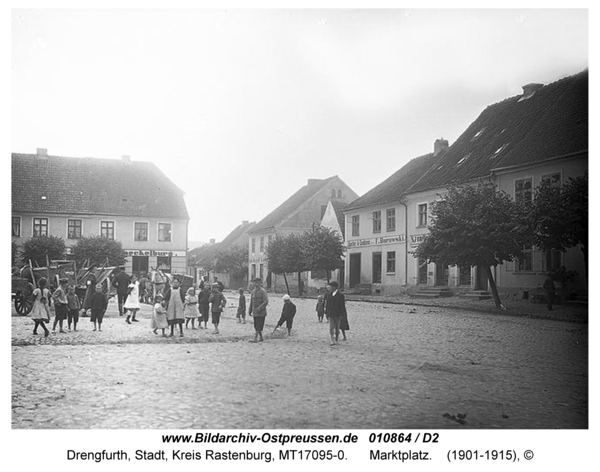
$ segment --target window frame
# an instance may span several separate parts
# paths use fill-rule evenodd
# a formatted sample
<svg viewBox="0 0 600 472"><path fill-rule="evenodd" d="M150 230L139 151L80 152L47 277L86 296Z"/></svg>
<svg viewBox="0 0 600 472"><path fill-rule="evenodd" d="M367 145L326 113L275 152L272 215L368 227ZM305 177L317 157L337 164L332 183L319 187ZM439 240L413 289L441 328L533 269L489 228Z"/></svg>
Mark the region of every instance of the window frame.
<svg viewBox="0 0 600 472"><path fill-rule="evenodd" d="M351 235L354 236L360 236L360 215L353 215L351 221Z"/></svg>
<svg viewBox="0 0 600 472"><path fill-rule="evenodd" d="M516 258L515 263L515 272L522 273L528 273L533 272L533 256L534 250L531 246L531 248L527 248L523 249L523 254L528 257ZM524 268L524 263L529 261L529 268Z"/></svg>
<svg viewBox="0 0 600 472"><path fill-rule="evenodd" d="M116 222L113 220L100 220L100 237L103 238L111 240L115 240L116 226ZM108 225L106 229L112 229L112 237L104 236L103 233L103 226L106 222L106 224L111 224L113 228L108 228Z"/></svg>
<svg viewBox="0 0 600 472"><path fill-rule="evenodd" d="M386 232L392 232L396 231L396 208L388 208L390 209L386 209Z"/></svg>
<svg viewBox="0 0 600 472"><path fill-rule="evenodd" d="M386 274L395 274L396 272L396 251L387 251L386 254ZM392 267L390 269L390 263L392 263Z"/></svg>
<svg viewBox="0 0 600 472"><path fill-rule="evenodd" d="M419 203L416 208L417 210L417 225L416 225L418 228L427 227L428 221L428 203L424 202L426 203ZM424 211L421 210L424 208Z"/></svg>
<svg viewBox="0 0 600 472"><path fill-rule="evenodd" d="M381 210L377 210L372 212L373 230L373 234L376 234L381 233L382 229Z"/></svg>
<svg viewBox="0 0 600 472"><path fill-rule="evenodd" d="M157 241L159 242L163 242L172 243L173 241L173 226L172 222L158 222L157 225ZM168 225L169 227L169 239L161 239L161 225Z"/></svg>
<svg viewBox="0 0 600 472"><path fill-rule="evenodd" d="M48 218L42 217L33 217L32 220L32 235L33 237L42 236L48 236ZM42 228L46 227L45 228L45 232L43 235L41 231L40 230L39 234L36 234L36 227L38 227ZM39 223L36 223L36 220L39 220ZM45 220L45 224L41 222Z"/></svg>
<svg viewBox="0 0 600 472"><path fill-rule="evenodd" d="M83 219L70 218L68 219L67 220L67 239L72 239L77 240L82 238L83 236ZM71 223L73 222L79 222L79 236L72 236L71 229ZM77 226L73 226L73 228L77 228Z"/></svg>
<svg viewBox="0 0 600 472"><path fill-rule="evenodd" d="M552 172L540 175L540 185L542 185L547 181L549 181L551 187L559 187L561 186L563 182L563 178L562 171L555 171L557 172ZM558 181L556 182L552 182L551 178L554 176L558 176Z"/></svg>
<svg viewBox="0 0 600 472"><path fill-rule="evenodd" d="M534 180L532 176L528 176L518 179L514 179L513 184L513 189L514 201L519 204L525 204L529 205L533 202L534 188L533 189ZM522 182L528 182L531 188L527 189L517 190L517 185ZM524 195L529 193L529 200L525 203ZM523 194L519 200L518 196Z"/></svg>
<svg viewBox="0 0 600 472"><path fill-rule="evenodd" d="M21 218L20 216L12 216L12 227L11 231L12 237L21 237L22 233ZM17 226L15 228L15 220L18 220ZM15 229L17 229L16 233Z"/></svg>
<svg viewBox="0 0 600 472"><path fill-rule="evenodd" d="M149 222L145 221L134 221L133 224L133 241L136 242L148 242L149 240ZM145 225L145 227L146 239L139 239L137 238L138 232L137 225Z"/></svg>

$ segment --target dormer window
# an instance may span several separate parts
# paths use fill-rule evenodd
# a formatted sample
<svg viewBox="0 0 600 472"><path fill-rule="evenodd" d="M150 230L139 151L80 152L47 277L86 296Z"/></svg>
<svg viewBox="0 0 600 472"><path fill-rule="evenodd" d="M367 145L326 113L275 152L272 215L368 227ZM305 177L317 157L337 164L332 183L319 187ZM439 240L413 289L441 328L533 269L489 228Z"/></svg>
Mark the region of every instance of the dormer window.
<svg viewBox="0 0 600 472"><path fill-rule="evenodd" d="M472 137L471 141L473 141L480 137L486 129L486 127L484 127L479 131Z"/></svg>
<svg viewBox="0 0 600 472"><path fill-rule="evenodd" d="M468 159L471 155L471 153L469 153L466 155L457 162L457 165L460 165Z"/></svg>
<svg viewBox="0 0 600 472"><path fill-rule="evenodd" d="M499 148L496 150L492 156L490 156L490 159L493 159L497 157L508 145L508 143L507 143L505 144L504 144Z"/></svg>

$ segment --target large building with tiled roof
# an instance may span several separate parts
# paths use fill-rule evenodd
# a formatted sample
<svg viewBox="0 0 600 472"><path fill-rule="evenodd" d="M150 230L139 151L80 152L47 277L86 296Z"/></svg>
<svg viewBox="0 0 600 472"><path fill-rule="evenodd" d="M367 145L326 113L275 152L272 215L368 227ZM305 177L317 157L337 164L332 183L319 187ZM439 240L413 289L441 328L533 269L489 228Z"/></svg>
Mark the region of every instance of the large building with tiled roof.
<svg viewBox="0 0 600 472"><path fill-rule="evenodd" d="M120 241L127 255L126 270L130 272L144 272L157 267L169 272L186 273L187 231L189 218L185 204L183 191L170 181L160 169L150 162L132 161L127 155L120 160L109 159L65 157L49 155L45 149L38 149L36 154L12 153L12 240L20 245L30 237L41 235L52 235L64 238L68 251L82 237L96 235Z"/></svg>
<svg viewBox="0 0 600 472"><path fill-rule="evenodd" d="M266 287L281 291L285 286L283 278L269 272L266 257L266 248L270 239L278 234L284 236L294 233L301 233L311 228L313 224L320 224L329 201L348 203L359 196L341 179L337 175L324 179L308 179L307 184L302 187L254 226L249 233L249 278L261 277L266 283Z"/></svg>
<svg viewBox="0 0 600 472"><path fill-rule="evenodd" d="M346 211L346 242L348 249L346 276L349 285L368 284L374 293L391 293L421 286L449 287L457 290L487 289L487 282L480 267L445 267L439 264L427 264L412 257L412 253L426 234L430 223L429 207L450 185L488 181L518 200L531 201L535 187L546 179L558 184L584 174L588 168L588 70L580 73L547 85L529 84L524 86L522 94L489 106L480 115L450 147L440 139L436 142L433 153L413 159L389 178L350 204ZM547 271L563 267L578 272L577 284L586 286L584 261L578 248L562 253L558 251L549 254L528 247L524 258L495 268L495 280L501 290L527 292L542 283Z"/></svg>

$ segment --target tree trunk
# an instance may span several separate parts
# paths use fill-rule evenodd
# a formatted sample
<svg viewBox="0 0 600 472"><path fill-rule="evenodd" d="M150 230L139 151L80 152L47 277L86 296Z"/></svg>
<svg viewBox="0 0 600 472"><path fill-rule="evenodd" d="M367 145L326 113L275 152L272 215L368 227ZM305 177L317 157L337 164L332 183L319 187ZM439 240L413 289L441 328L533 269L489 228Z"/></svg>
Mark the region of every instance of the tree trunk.
<svg viewBox="0 0 600 472"><path fill-rule="evenodd" d="M583 255L584 259L584 263L586 280L586 285L588 280L588 258L587 247L583 246L581 248Z"/></svg>
<svg viewBox="0 0 600 472"><path fill-rule="evenodd" d="M502 310L506 310L506 308L502 305L497 289L496 284L493 278L491 270L491 267L486 265L485 269L490 286L495 304L496 304L496 307Z"/></svg>
<svg viewBox="0 0 600 472"><path fill-rule="evenodd" d="M286 275L284 272L283 275L286 287L287 293L289 296L290 292L289 287Z"/></svg>
<svg viewBox="0 0 600 472"><path fill-rule="evenodd" d="M302 288L303 282L301 276L301 272L299 272L297 273L298 277L298 297L301 297L302 295Z"/></svg>

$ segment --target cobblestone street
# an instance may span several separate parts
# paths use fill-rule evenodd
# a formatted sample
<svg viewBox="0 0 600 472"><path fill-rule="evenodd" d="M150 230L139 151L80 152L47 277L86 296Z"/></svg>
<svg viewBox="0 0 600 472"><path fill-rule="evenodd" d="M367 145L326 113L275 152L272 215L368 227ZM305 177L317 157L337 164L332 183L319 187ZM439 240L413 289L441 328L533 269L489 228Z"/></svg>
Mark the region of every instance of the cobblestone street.
<svg viewBox="0 0 600 472"><path fill-rule="evenodd" d="M27 317L12 316L12 428L22 429L146 429L150 428L245 429L453 428L518 429L588 428L588 324L485 313L449 308L348 301L349 323L348 341L329 346L328 323L317 323L314 299L294 300L298 307L292 334L271 333L282 309L281 295L271 294L264 343L247 343L253 333L252 317L244 324L236 323L234 293L227 292L229 303L217 336L209 330L185 330L184 338L155 336L150 329L151 308L144 305L139 322L128 326L111 299L102 332L93 332L89 318L81 318L78 332L33 336L33 322Z"/></svg>

